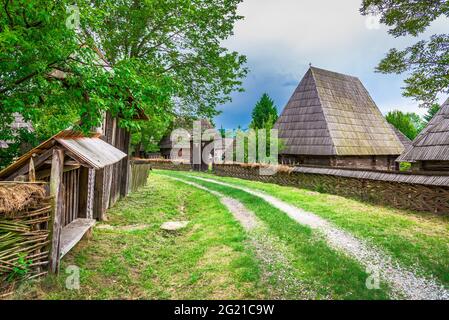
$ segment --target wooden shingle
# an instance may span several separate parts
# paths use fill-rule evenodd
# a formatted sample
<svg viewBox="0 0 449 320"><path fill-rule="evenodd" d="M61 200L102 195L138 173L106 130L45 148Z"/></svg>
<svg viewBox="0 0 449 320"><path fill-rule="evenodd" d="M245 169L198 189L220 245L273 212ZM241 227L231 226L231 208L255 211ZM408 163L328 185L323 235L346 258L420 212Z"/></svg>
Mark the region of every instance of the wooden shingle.
<svg viewBox="0 0 449 320"><path fill-rule="evenodd" d="M398 136L387 122L363 85L358 78L321 69L311 67L302 80L284 109L275 126L279 131L279 138L283 139L285 147L280 153L294 155L340 156L375 155L399 155L406 149Z"/></svg>

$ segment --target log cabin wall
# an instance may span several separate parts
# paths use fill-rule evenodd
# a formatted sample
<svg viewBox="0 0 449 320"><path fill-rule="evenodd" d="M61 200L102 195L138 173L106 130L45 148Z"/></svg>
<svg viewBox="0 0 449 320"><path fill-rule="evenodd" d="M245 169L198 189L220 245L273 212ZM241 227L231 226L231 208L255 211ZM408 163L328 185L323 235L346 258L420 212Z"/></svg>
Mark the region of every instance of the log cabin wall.
<svg viewBox="0 0 449 320"><path fill-rule="evenodd" d="M449 161L423 161L420 163L420 167L422 171L436 171L449 172Z"/></svg>

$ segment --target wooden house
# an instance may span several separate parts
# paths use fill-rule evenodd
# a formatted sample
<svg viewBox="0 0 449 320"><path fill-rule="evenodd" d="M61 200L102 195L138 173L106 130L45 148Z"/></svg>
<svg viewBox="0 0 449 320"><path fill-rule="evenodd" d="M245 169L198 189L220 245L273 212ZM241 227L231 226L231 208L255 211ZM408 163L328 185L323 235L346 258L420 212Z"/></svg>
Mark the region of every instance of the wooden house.
<svg viewBox="0 0 449 320"><path fill-rule="evenodd" d="M64 130L22 156L12 164L0 172L0 180L7 181L19 180L32 182L37 180L48 182L48 192L54 198L53 209L52 233L51 242L50 269L54 272L58 271L59 261L83 236L93 225L95 221L94 210L97 201L96 196L98 185L96 181L96 173L107 168L111 168L128 155L101 139L99 134L94 134L87 136L71 130Z"/></svg>
<svg viewBox="0 0 449 320"><path fill-rule="evenodd" d="M382 170L395 170L397 166L395 160L404 150L404 146L392 128L387 122L363 85L358 78L317 68L311 67L306 74L294 92L275 125L284 147L280 152L280 162L286 164Z"/></svg>
<svg viewBox="0 0 449 320"><path fill-rule="evenodd" d="M184 143L171 140L171 132L162 139L159 145L161 154L164 159L170 159L191 164L193 170L199 170L204 171L208 169L208 165L201 156L201 164L194 164L194 150L199 151L201 155L204 149L214 142L209 139L204 139L202 135L200 142L194 142L193 129L185 129L187 134L184 138ZM207 130L215 129L208 119L201 119L200 121L202 134ZM212 147L210 154L210 160L212 161L214 157L214 150ZM172 155L174 155L174 159L172 159Z"/></svg>
<svg viewBox="0 0 449 320"><path fill-rule="evenodd" d="M438 113L434 117L427 126L417 137L412 143L412 145L396 160L399 162L408 162L412 163L412 171L419 171L449 172L449 98L442 106Z"/></svg>

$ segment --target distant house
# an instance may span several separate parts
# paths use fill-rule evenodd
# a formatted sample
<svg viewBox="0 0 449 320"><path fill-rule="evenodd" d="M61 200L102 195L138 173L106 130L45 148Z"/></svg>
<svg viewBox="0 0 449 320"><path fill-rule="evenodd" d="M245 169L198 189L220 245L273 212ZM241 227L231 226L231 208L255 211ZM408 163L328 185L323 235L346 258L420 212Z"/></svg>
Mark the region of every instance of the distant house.
<svg viewBox="0 0 449 320"><path fill-rule="evenodd" d="M395 160L405 149L403 144L383 116L365 88L358 78L321 69L311 67L301 81L275 125L279 132L279 138L283 141L284 147L280 152L280 161L285 164L305 165L331 167L356 168L383 170L395 170L397 166Z"/></svg>
<svg viewBox="0 0 449 320"><path fill-rule="evenodd" d="M164 137L159 144L161 154L163 158L168 159L172 159L174 158L179 161L192 164L192 168L196 170L207 170L207 164L203 161L204 159L201 160L201 165L193 165L193 154L192 150L194 150L193 132L192 128L182 128L187 131L188 135L187 137L184 137L184 143L181 144L181 141L172 141L171 132ZM212 136L211 139L205 139L201 141L201 145L200 149L202 154L204 149L207 147L211 148L210 153L210 160L214 160L216 150L209 145L214 142L212 142ZM201 130L203 134L206 130L215 129L208 119L200 119L201 126ZM223 149L220 146L219 150Z"/></svg>
<svg viewBox="0 0 449 320"><path fill-rule="evenodd" d="M440 110L412 143L411 147L406 150L397 160L399 162L412 162L412 170L419 171L449 171L449 98L442 106Z"/></svg>

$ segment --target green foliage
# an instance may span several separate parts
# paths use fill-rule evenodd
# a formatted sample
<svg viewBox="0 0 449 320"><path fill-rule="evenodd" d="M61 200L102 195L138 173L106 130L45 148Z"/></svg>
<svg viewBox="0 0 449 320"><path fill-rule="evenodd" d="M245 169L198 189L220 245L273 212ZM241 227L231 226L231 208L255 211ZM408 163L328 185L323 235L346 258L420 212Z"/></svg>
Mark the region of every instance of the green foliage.
<svg viewBox="0 0 449 320"><path fill-rule="evenodd" d="M424 127L424 123L421 118L417 114L413 113L404 113L398 110L394 110L387 113L385 117L387 121L411 140L414 140L419 133Z"/></svg>
<svg viewBox="0 0 449 320"><path fill-rule="evenodd" d="M26 121L32 121L36 129L36 140L41 140L78 122L74 127L86 131L99 125L105 110L121 118L120 125L134 131L133 141L149 150L154 147L154 143L175 116L203 116L210 117L218 113L214 107L228 100L233 90L240 90L241 79L247 72L243 66L245 58L220 46L221 42L232 34L234 23L241 18L235 14L239 0L204 1L154 0L132 0L112 1L80 0L76 2L80 12L80 27L76 29L67 28L66 22L69 17L67 6L74 4L69 0L53 1L19 0L8 1L0 9L0 140L13 141L12 145L21 143L20 137L12 132L10 125L15 112L22 114ZM139 107L151 117L152 123L140 125L133 121ZM7 153L8 161L18 154L12 148ZM54 70L63 71L64 77L55 77ZM106 62L98 52L102 52L110 63Z"/></svg>
<svg viewBox="0 0 449 320"><path fill-rule="evenodd" d="M412 97L421 102L422 106L429 107L435 103L439 93L449 93L449 34L438 34L432 36L427 40L423 40L403 50L392 49L377 67L377 72L398 74L407 72L411 75L405 80L405 87L404 96ZM396 37L409 35L416 36L423 32L436 18L449 16L449 7L447 1L422 0L418 1L390 0L364 0L360 10L363 15L379 14L383 23L390 27L389 33Z"/></svg>
<svg viewBox="0 0 449 320"><path fill-rule="evenodd" d="M407 171L411 170L411 163L407 162L401 162L400 165L400 171Z"/></svg>
<svg viewBox="0 0 449 320"><path fill-rule="evenodd" d="M426 114L426 115L423 116L424 119L427 123L431 121L436 114L438 113L441 108L439 104L433 104L428 110Z"/></svg>
<svg viewBox="0 0 449 320"><path fill-rule="evenodd" d="M251 129L264 129L268 128L271 129L274 125L278 118L278 112L273 100L269 96L267 93L264 93L260 100L257 103L252 112L252 121L250 125Z"/></svg>
<svg viewBox="0 0 449 320"><path fill-rule="evenodd" d="M9 274L7 278L8 281L13 281L24 278L28 274L30 270L29 269L30 265L33 263L32 260L27 260L26 258L26 254L19 254L17 261L12 270Z"/></svg>

